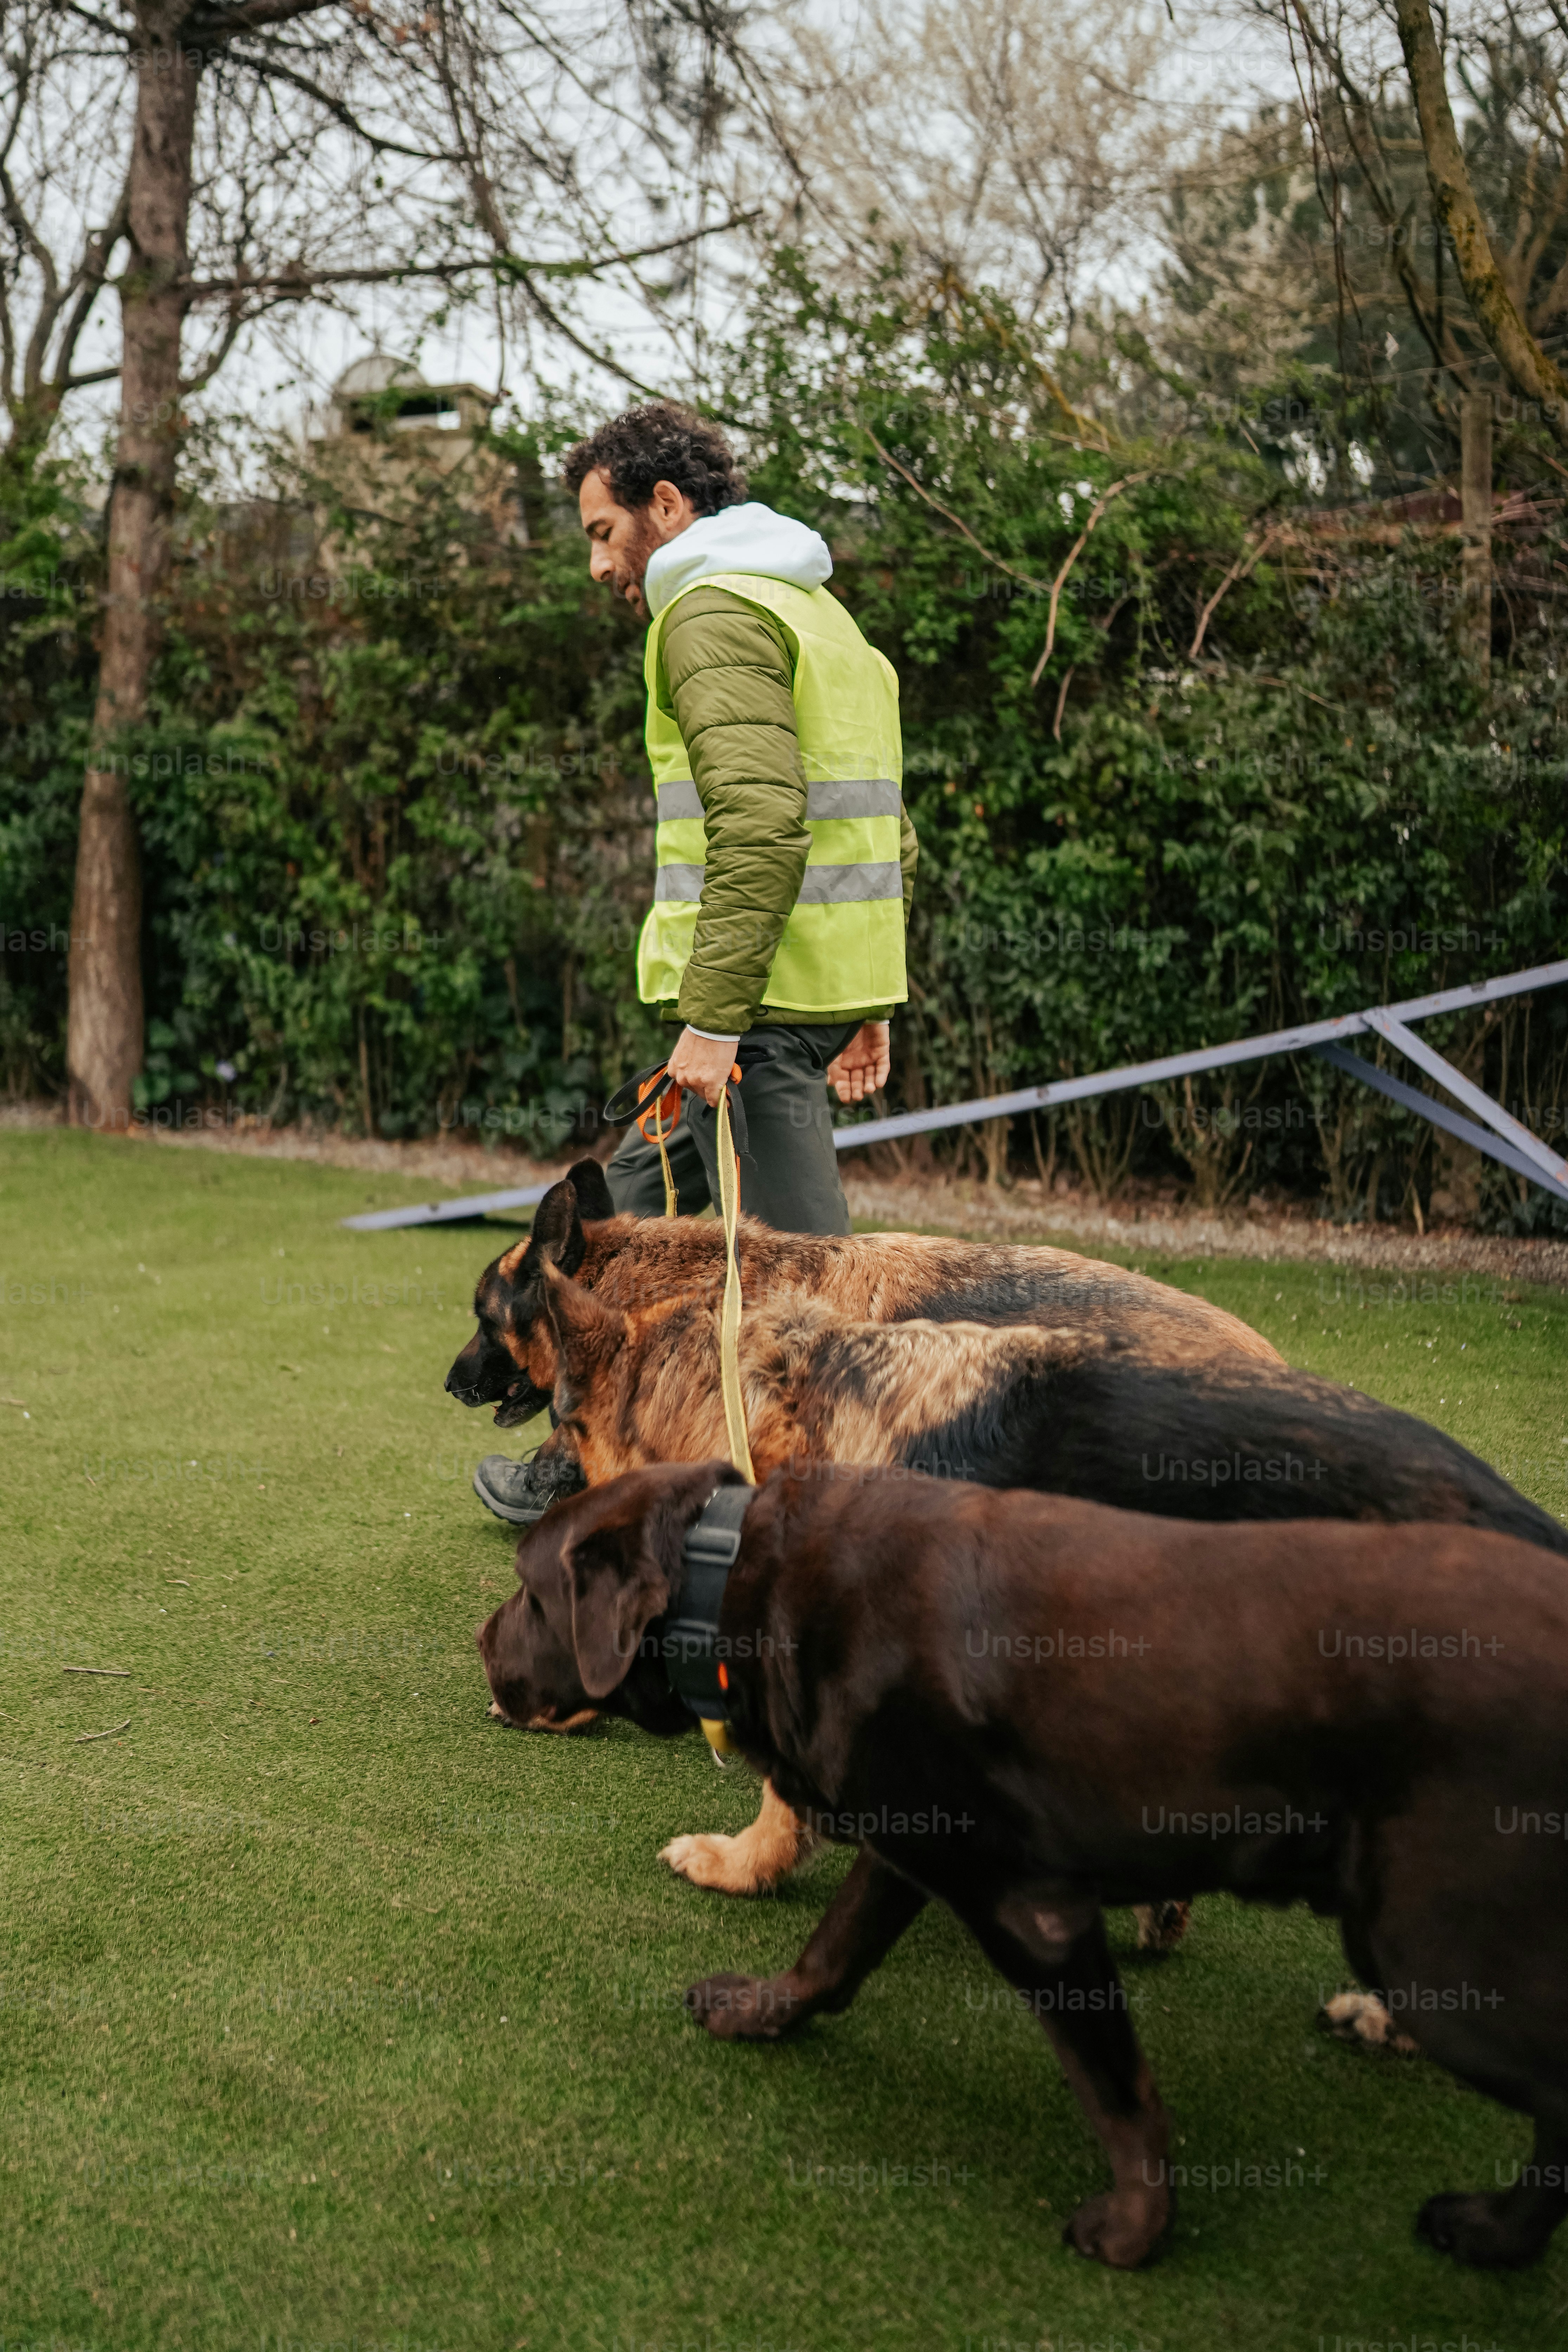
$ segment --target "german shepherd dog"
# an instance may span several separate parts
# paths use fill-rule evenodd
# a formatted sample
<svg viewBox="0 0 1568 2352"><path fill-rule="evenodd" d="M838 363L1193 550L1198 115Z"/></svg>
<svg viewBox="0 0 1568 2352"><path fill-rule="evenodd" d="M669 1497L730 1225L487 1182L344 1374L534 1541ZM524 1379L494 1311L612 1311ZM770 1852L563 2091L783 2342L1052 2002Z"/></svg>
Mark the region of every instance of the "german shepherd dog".
<svg viewBox="0 0 1568 2352"><path fill-rule="evenodd" d="M746 1309L790 1297L815 1298L850 1320L882 1323L910 1319L1004 1325L1039 1320L1120 1331L1168 1362L1198 1361L1224 1352L1277 1366L1282 1360L1269 1343L1234 1315L1142 1275L1054 1248L988 1245L907 1234L821 1236L782 1234L742 1215L737 1251ZM545 1268L552 1265L611 1307L626 1311L676 1299L717 1297L724 1277L724 1236L717 1220L617 1217L599 1163L582 1160L540 1202L530 1235L487 1266L475 1289L476 1333L453 1363L444 1385L465 1406L494 1405L497 1428L519 1427L550 1406L556 1378L555 1339L545 1307Z"/></svg>
<svg viewBox="0 0 1568 2352"><path fill-rule="evenodd" d="M1282 1360L1268 1342L1232 1314L1142 1275L1050 1247L994 1246L906 1234L822 1237L783 1234L742 1216L737 1250L747 1314L785 1301L812 1301L856 1323L1037 1324L1107 1334L1143 1360L1178 1370L1222 1358L1277 1368ZM446 1390L467 1407L494 1404L497 1428L519 1427L551 1407L561 1363L556 1322L547 1306L551 1277L560 1273L616 1314L717 1300L724 1276L723 1231L715 1220L617 1217L601 1166L585 1159L539 1202L531 1234L488 1266L475 1288L476 1332L447 1374ZM699 1885L742 1895L772 1885L800 1857L801 1835L793 1817L765 1791L760 1820L740 1838L696 1837L674 1841L663 1858ZM532 1464L531 1484L542 1509L596 1474L566 1445L550 1443ZM1157 1948L1178 1937L1184 1919L1173 1909L1163 1931L1148 1917L1140 1922L1144 1942ZM675 1455L691 1459L693 1439L672 1431ZM883 1458L879 1442L866 1458Z"/></svg>
<svg viewBox="0 0 1568 2352"><path fill-rule="evenodd" d="M843 2007L930 1898L946 1902L1040 2020L1111 2166L1112 2186L1071 2214L1068 2242L1113 2267L1136 2266L1155 2251L1172 2207L1168 2120L1134 2032L1106 1939L1101 1906L1161 1890L1219 1890L1339 1916L1350 1964L1398 2011L1423 2049L1459 2080L1535 2120L1535 2158L1512 2188L1430 2197L1417 2224L1427 2242L1466 2263L1513 2267L1539 2258L1568 2207L1568 1858L1561 1840L1505 1831L1560 1805L1568 1780L1568 1580L1541 1548L1465 1525L1356 1526L1306 1522L1197 1527L1057 1497L813 1464L773 1477L750 1504L720 1618L733 1732L747 1758L817 1830L859 1853L798 1961L773 1979L714 1975L686 1993L692 2016L721 2041L771 2040ZM682 1537L731 1466L723 1460L638 1471L561 1504L520 1545L520 1589L481 1628L479 1645L498 1702L525 1722L605 1707L665 1736L692 1725L667 1680L659 1626L680 1589ZM1449 1496L1469 1476L1426 1439Z"/></svg>
<svg viewBox="0 0 1568 2352"><path fill-rule="evenodd" d="M1284 1365L1163 1359L1139 1340L1081 1326L847 1322L813 1300L765 1306L742 1321L738 1362L756 1476L805 1461L858 1461L920 1475L1064 1494L1163 1517L1213 1521L1321 1518L1451 1521L1491 1529L1568 1556L1568 1529L1441 1430L1355 1391ZM546 1307L556 1339L555 1428L541 1453L558 1463L558 1485L591 1486L659 1462L709 1459L727 1444L720 1383L719 1313L707 1300L686 1297L625 1315L552 1270L546 1276Z"/></svg>

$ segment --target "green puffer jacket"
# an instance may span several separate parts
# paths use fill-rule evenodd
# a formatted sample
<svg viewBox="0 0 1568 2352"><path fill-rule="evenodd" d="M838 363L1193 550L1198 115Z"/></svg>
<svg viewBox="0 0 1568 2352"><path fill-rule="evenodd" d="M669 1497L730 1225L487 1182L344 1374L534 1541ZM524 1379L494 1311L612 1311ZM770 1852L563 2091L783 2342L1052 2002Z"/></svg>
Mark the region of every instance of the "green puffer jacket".
<svg viewBox="0 0 1568 2352"><path fill-rule="evenodd" d="M668 619L659 650L659 687L680 728L703 813L707 843L705 877L692 952L683 974L679 1002L662 1006L663 1016L715 1035L738 1035L761 1024L798 1024L799 1014L762 1002L778 942L798 896L810 846L805 784L798 749L789 650L779 621L725 590L698 586L684 594ZM907 927L919 849L912 823L900 808L900 854ZM813 1023L889 1018L892 1007L852 1004L812 1016Z"/></svg>

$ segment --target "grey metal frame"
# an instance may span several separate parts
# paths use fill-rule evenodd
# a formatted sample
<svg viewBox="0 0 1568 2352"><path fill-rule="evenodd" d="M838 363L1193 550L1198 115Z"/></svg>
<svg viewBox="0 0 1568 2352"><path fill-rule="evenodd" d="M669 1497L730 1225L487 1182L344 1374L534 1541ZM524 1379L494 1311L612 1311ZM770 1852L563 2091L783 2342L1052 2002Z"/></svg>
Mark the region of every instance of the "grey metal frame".
<svg viewBox="0 0 1568 2352"><path fill-rule="evenodd" d="M1015 1114L1043 1109L1290 1052L1309 1050L1568 1202L1568 1163L1409 1029L1408 1023L1568 981L1568 959L1411 1000L1108 1071L932 1108L842 1125L834 1133L839 1151ZM345 1218L342 1224L362 1232L468 1219L537 1203L550 1187L539 1185ZM1344 1040L1362 1034L1382 1036L1484 1123L1478 1125L1345 1048Z"/></svg>

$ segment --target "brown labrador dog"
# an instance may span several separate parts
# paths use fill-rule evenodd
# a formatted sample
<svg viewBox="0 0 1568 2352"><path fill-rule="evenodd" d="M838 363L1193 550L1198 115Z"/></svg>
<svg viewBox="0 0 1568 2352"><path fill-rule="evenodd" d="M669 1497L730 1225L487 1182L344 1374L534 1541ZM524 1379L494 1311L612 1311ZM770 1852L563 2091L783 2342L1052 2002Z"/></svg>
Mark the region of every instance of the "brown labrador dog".
<svg viewBox="0 0 1568 2352"><path fill-rule="evenodd" d="M1568 1583L1558 1560L1535 1546L1462 1525L1188 1524L1051 1496L818 1465L770 1479L749 1507L719 1621L734 1736L748 1759L822 1834L859 1847L858 1859L796 1963L772 1980L715 1975L688 1990L690 2013L720 2040L773 2040L847 2004L928 1900L944 1900L1038 2016L1111 2165L1112 2187L1077 2209L1066 2233L1081 2252L1128 2268L1153 2253L1171 2214L1167 2118L1131 2025L1106 1937L1101 1906L1196 1887L1338 1916L1348 1958L1437 2063L1535 2123L1535 2157L1511 2189L1429 2198L1417 2224L1428 2242L1468 2264L1517 2266L1540 2256L1568 2206L1568 1858L1563 1838L1510 1833L1561 1809L1568 1780ZM663 1664L662 1622L680 1595L684 1534L731 1469L718 1462L637 1471L558 1506L519 1546L520 1589L482 1627L479 1643L495 1697L514 1719L549 1723L592 1703L667 1735L691 1726Z"/></svg>
<svg viewBox="0 0 1568 2352"><path fill-rule="evenodd" d="M1467 1521L1568 1553L1568 1531L1444 1432L1353 1391L1287 1367L1172 1355L1158 1330L1130 1338L1076 1324L848 1323L815 1301L766 1305L742 1320L738 1354L752 1462L759 1476L804 1459L889 1465L999 1487L1027 1487L1173 1517L1212 1520L1323 1518ZM725 1448L716 1310L699 1296L623 1314L551 1269L544 1287L557 1347L556 1427L537 1466L591 1486L661 1461L705 1461ZM809 1852L809 1836L774 1791L742 1840L692 1834L670 1842L661 1858L696 1883L728 1892L757 1892ZM1172 1949L1186 1930L1186 1906L1174 1900L1140 1912L1140 1938L1145 1948ZM1357 2039L1384 2040L1390 2022L1371 2004L1351 2000L1333 2012Z"/></svg>

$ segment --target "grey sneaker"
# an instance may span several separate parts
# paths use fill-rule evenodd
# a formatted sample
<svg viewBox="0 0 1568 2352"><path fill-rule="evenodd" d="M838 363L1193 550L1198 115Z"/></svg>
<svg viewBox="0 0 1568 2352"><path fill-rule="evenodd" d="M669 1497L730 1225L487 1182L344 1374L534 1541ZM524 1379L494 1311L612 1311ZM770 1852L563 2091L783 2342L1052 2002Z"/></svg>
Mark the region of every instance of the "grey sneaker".
<svg viewBox="0 0 1568 2352"><path fill-rule="evenodd" d="M493 1454L481 1459L472 1478L474 1492L495 1516L516 1526L530 1527L540 1519L554 1501L579 1489L585 1483L575 1465L557 1459L546 1462Z"/></svg>

